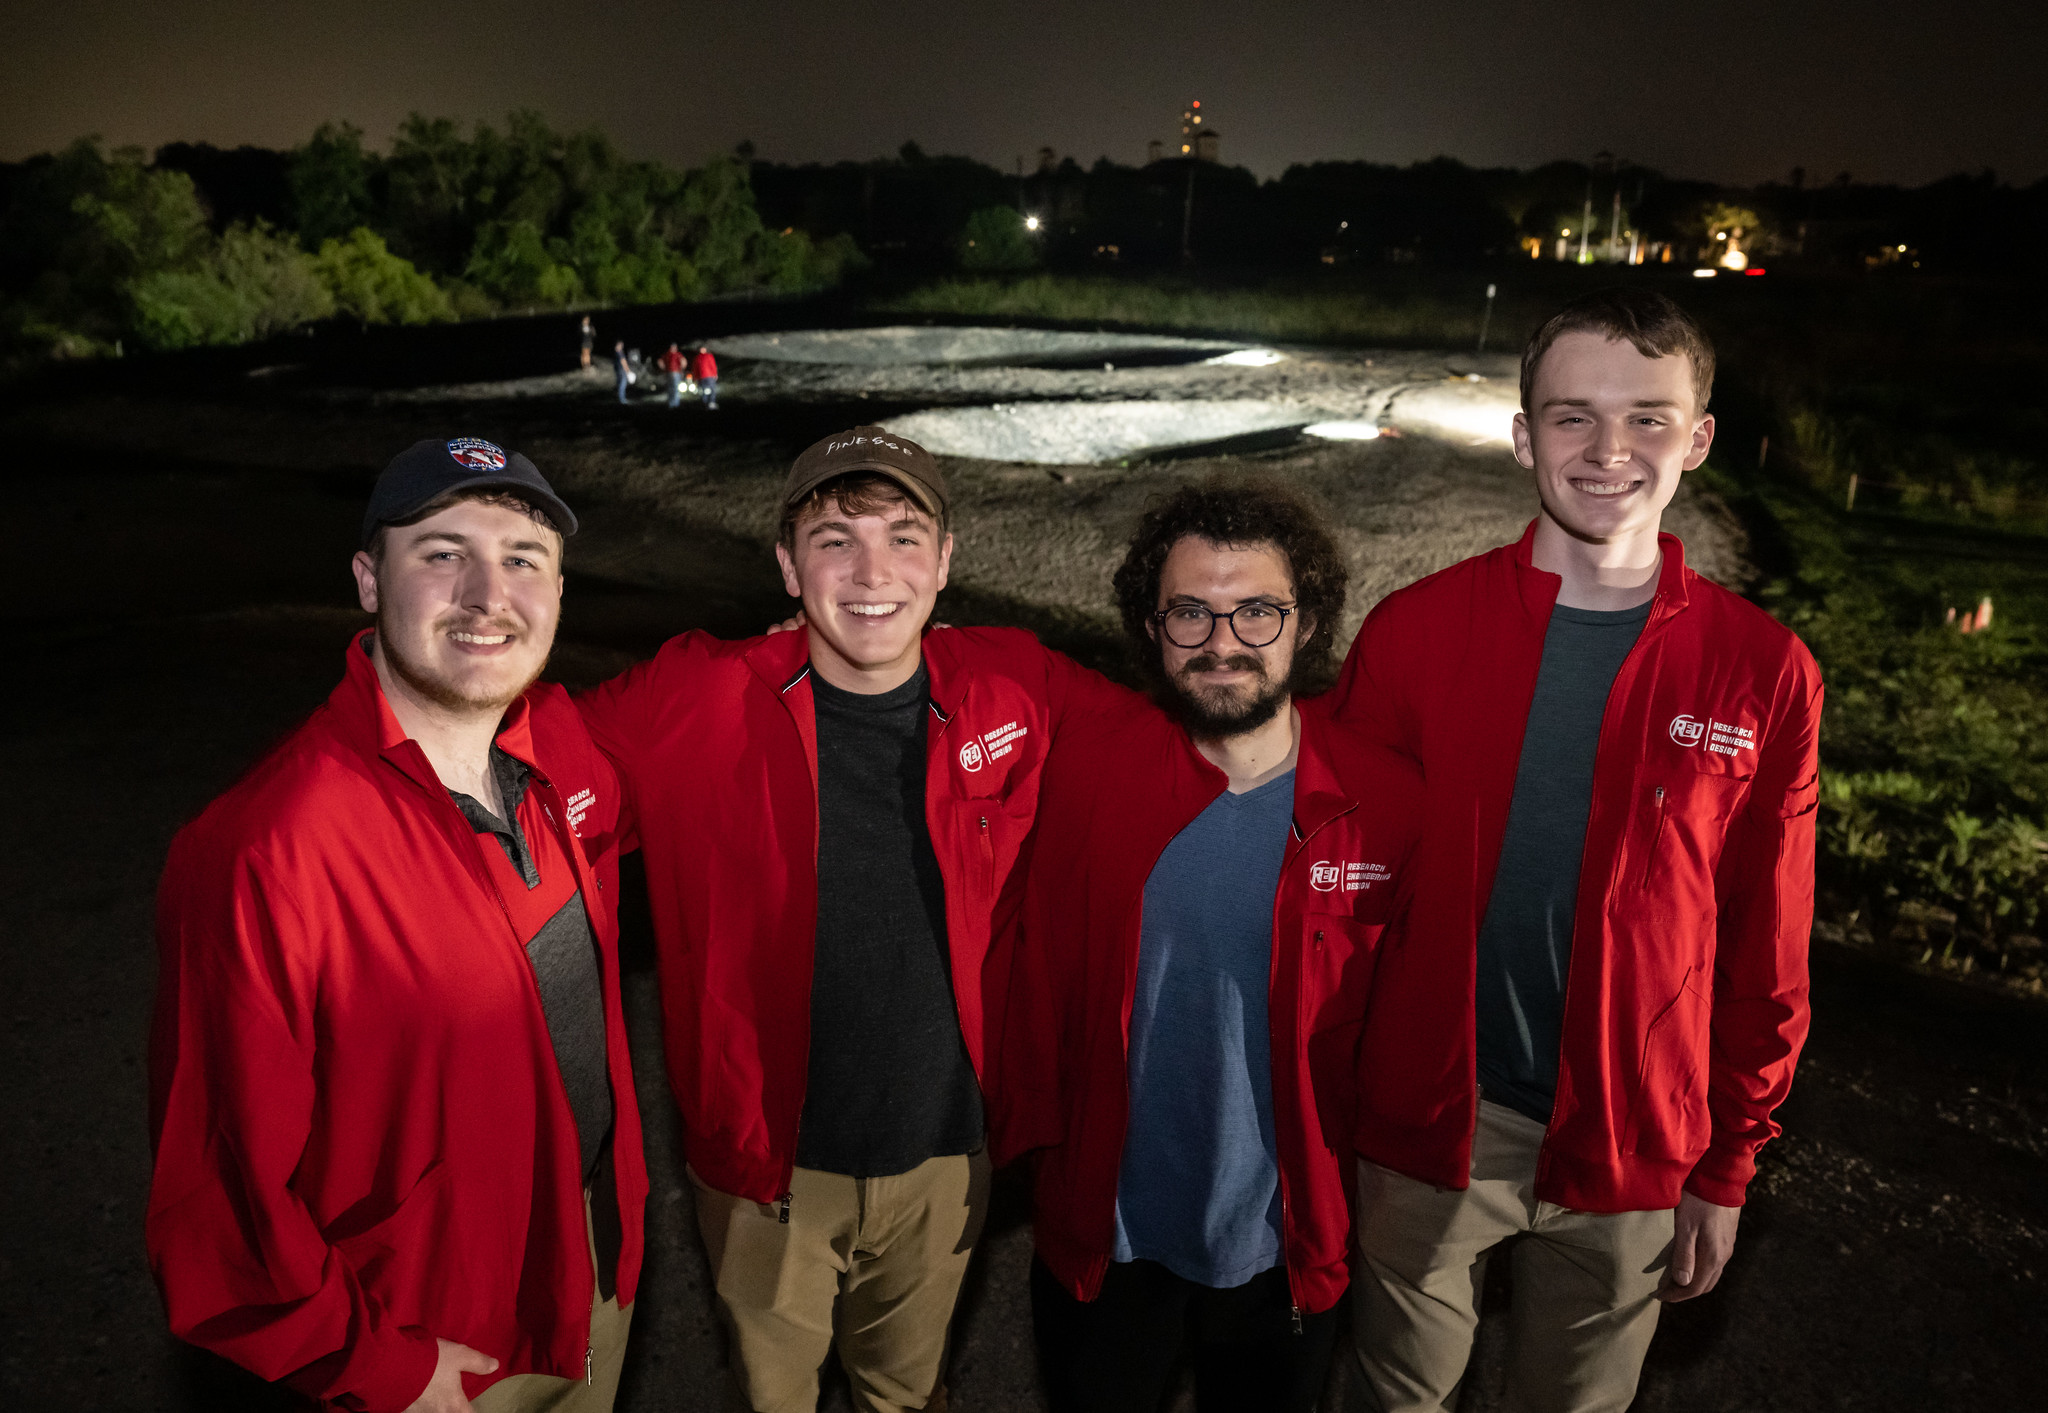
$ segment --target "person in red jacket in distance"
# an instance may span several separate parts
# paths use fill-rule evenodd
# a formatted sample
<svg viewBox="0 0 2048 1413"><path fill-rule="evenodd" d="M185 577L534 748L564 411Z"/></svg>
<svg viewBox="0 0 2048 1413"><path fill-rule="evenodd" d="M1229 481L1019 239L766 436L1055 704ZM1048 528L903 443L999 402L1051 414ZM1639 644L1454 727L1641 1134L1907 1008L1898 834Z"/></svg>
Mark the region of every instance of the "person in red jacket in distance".
<svg viewBox="0 0 2048 1413"><path fill-rule="evenodd" d="M1391 1411L1449 1408L1467 1366L1486 1253L1515 1235L1509 1400L1533 1410L1624 1410L1632 1400L1660 1305L1711 1291L1729 1258L1757 1150L1770 1138L1805 1035L1821 681L1808 651L1769 615L1686 568L1680 541L1660 531L1662 510L1711 447L1713 348L1692 320L1662 295L1627 288L1583 296L1541 326L1525 350L1514 453L1533 474L1541 511L1521 541L1451 567L1383 600L1360 631L1338 690L1338 716L1417 762L1427 782L1413 904L1382 957L1359 1054L1360 1356L1378 1405Z"/></svg>
<svg viewBox="0 0 2048 1413"><path fill-rule="evenodd" d="M354 566L362 604L377 620L349 646L344 682L299 730L175 839L159 898L160 985L150 1059L155 1164L146 1227L149 1255L174 1333L328 1405L374 1413L610 1409L619 1379L637 1279L646 1184L615 952L617 782L560 687L536 686L560 618L562 542L577 522L528 460L476 438L423 441L393 460L374 488Z"/></svg>
<svg viewBox="0 0 2048 1413"><path fill-rule="evenodd" d="M1404 756L1365 745L1298 690L1325 672L1348 581L1343 557L1314 514L1287 492L1258 483L1223 481L1183 488L1143 517L1115 582L1125 630L1159 702L1136 697L1062 733L1051 751L1008 949L1016 966L1001 1058L998 1159L1034 1149L1034 1324L1053 1413L1157 1409L1182 1350L1192 1347L1199 1410L1312 1410L1324 1384L1347 1271L1353 1056L1381 928L1396 907L1416 820L1417 773Z"/></svg>

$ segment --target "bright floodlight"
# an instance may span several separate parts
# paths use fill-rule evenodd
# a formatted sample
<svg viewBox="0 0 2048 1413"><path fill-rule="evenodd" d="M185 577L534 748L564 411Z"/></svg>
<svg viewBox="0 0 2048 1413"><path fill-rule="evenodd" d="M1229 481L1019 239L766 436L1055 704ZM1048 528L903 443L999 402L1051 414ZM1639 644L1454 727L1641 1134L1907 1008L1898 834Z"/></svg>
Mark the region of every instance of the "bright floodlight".
<svg viewBox="0 0 2048 1413"><path fill-rule="evenodd" d="M1241 366L1250 367L1267 366L1282 361L1285 355L1269 348L1260 347L1237 350L1204 360L1205 364L1212 366Z"/></svg>
<svg viewBox="0 0 2048 1413"><path fill-rule="evenodd" d="M1327 421L1310 424L1303 428L1305 435L1330 440L1370 440L1379 438L1380 430L1374 423L1359 421Z"/></svg>
<svg viewBox="0 0 2048 1413"><path fill-rule="evenodd" d="M1035 231L1039 229L1041 224L1039 218L1035 216L1030 216L1026 218L1025 223L1027 230Z"/></svg>

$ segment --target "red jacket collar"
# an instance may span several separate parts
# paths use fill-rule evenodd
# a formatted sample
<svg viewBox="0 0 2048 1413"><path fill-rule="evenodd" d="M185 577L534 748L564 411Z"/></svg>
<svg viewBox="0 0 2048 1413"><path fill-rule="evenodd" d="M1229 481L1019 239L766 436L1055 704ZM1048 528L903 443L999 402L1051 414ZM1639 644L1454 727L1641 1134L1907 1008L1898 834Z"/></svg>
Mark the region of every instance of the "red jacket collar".
<svg viewBox="0 0 2048 1413"><path fill-rule="evenodd" d="M1539 521L1539 517L1531 520L1520 538L1510 549L1522 586L1524 607L1533 616L1540 616L1546 624L1561 588L1562 577L1533 566L1533 543ZM1652 621L1658 621L1684 609L1688 605L1690 572L1687 568L1683 543L1677 536L1660 530L1658 540L1662 554L1658 585L1652 611Z"/></svg>
<svg viewBox="0 0 2048 1413"><path fill-rule="evenodd" d="M417 742L408 737L385 698L370 647L375 629L365 629L352 640L346 655L344 678L328 701L350 743L391 763L421 786L435 790L445 789ZM530 689L508 707L498 729L496 744L543 777L531 732Z"/></svg>
<svg viewBox="0 0 2048 1413"><path fill-rule="evenodd" d="M1294 822L1297 838L1305 840L1331 821L1357 807L1358 799L1351 786L1343 779L1326 747L1330 725L1328 712L1320 698L1295 701L1300 714L1300 739L1296 768L1294 796Z"/></svg>

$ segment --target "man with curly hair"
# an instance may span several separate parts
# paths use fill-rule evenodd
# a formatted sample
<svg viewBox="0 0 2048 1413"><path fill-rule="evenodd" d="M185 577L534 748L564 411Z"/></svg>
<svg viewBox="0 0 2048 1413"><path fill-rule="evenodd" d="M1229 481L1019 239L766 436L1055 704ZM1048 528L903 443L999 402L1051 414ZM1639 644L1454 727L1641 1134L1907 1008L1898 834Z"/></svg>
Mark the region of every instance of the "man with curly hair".
<svg viewBox="0 0 2048 1413"><path fill-rule="evenodd" d="M1290 494L1259 482L1223 481L1183 488L1144 516L1114 580L1124 626L1155 699L1131 698L1061 732L1046 758L1028 867L1013 878L1006 943L1014 961L1002 1056L997 1161L1035 1151L1034 1325L1054 1410L1156 1408L1182 1351L1192 1345L1200 1408L1312 1409L1325 1378L1347 1269L1351 1064L1382 928L1398 908L1418 776L1399 754L1367 747L1299 692L1325 675L1348 580L1343 559L1314 514Z"/></svg>

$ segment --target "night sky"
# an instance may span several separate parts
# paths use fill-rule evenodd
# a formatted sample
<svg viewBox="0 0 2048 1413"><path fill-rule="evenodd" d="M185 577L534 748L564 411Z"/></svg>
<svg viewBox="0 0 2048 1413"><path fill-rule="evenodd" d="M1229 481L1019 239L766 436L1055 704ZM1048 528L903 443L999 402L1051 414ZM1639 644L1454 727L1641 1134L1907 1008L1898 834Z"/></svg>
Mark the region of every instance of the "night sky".
<svg viewBox="0 0 2048 1413"><path fill-rule="evenodd" d="M1186 99L1202 97L1229 161L1270 177L1298 160L1357 159L1404 163L1444 153L1478 165L1526 165L1608 149L1670 173L1740 183L1807 174L1912 183L1987 166L2020 183L2048 173L2048 7L2035 0L1956 6L1876 0L1794 4L1333 4L1326 0L1262 0L1259 4L845 3L761 4L475 0L178 3L161 0L71 0L13 5L0 29L0 160L52 149L83 133L150 148L171 140L291 147L328 117L354 120L381 147L407 111L497 120L514 107L536 107L559 127L602 126L632 155L687 163L751 137L763 158L791 161L874 157L914 139L928 151L966 153L1008 169L1046 144L1079 160L1143 161L1147 138L1170 139Z"/></svg>

